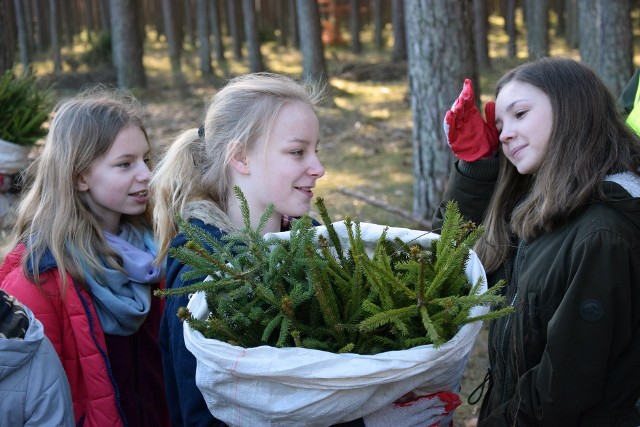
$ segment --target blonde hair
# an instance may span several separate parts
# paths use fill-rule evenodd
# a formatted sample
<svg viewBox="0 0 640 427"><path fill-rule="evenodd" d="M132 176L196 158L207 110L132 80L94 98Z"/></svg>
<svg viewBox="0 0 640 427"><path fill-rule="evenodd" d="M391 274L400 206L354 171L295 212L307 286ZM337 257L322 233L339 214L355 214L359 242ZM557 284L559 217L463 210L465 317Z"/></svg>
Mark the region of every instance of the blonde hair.
<svg viewBox="0 0 640 427"><path fill-rule="evenodd" d="M271 128L282 106L289 101L298 101L313 108L322 100L323 88L310 83L301 83L283 75L268 73L253 73L234 78L212 98L207 107L203 127L205 137L200 138L198 128L188 130L177 137L159 162L150 185L154 202L153 212L155 235L158 242L158 254L157 259L160 263L167 254L171 241L178 232L175 215L184 216L187 204L195 201L208 201L224 212L227 206L226 199L230 185L229 160L251 150L268 137ZM222 223L223 229L231 225Z"/></svg>
<svg viewBox="0 0 640 427"><path fill-rule="evenodd" d="M40 285L40 260L48 250L54 258L62 280L63 293L67 286L66 272L81 286L85 285L83 268L87 268L90 274L100 277L103 261L117 268L122 260L107 244L97 220L81 197L76 185L77 178L88 170L94 160L107 153L120 131L130 125L140 127L148 141L146 131L138 114L138 102L129 94L100 86L86 90L77 96L60 101L53 110L54 115L41 153L25 172L28 182L26 191L17 207L15 223L2 252L3 256L21 242L28 246L21 263L28 278L28 265L33 269L33 281ZM149 212L135 216L123 216L123 220L150 228Z"/></svg>

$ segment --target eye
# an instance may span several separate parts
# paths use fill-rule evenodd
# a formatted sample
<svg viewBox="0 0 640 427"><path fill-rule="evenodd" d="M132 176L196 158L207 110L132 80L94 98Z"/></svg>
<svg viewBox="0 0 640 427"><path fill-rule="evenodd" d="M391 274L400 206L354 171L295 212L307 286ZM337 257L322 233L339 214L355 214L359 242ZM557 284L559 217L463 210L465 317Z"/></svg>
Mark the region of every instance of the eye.
<svg viewBox="0 0 640 427"><path fill-rule="evenodd" d="M515 117L519 119L525 116L528 111L526 110L522 110L524 111L519 111L515 113Z"/></svg>
<svg viewBox="0 0 640 427"><path fill-rule="evenodd" d="M128 162L122 162L118 164L117 167L126 168L130 166L130 163Z"/></svg>
<svg viewBox="0 0 640 427"><path fill-rule="evenodd" d="M304 150L293 150L292 152L291 150L291 154L297 157L302 157L304 154Z"/></svg>

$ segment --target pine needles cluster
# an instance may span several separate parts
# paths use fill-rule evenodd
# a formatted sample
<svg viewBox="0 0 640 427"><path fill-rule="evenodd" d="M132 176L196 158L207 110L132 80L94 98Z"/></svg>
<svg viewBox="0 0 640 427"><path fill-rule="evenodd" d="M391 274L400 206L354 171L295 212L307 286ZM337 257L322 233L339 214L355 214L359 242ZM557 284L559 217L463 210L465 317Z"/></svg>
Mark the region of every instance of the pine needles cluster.
<svg viewBox="0 0 640 427"><path fill-rule="evenodd" d="M289 240L262 237L261 231L273 211L272 205L264 212L257 227L250 225L248 204L237 187L236 194L241 203L245 229L217 240L203 230L178 218L181 229L190 241L187 245L172 250L171 255L193 268L181 278L186 281L208 278L187 287L157 291L157 295L168 297L204 291L210 315L204 320L194 318L185 307L177 315L205 336L247 348L263 345L282 347L294 346L336 352L371 354L393 350L401 350L425 344L439 345L452 338L463 324L501 316L506 310L498 310L476 318L469 318L471 309L477 305L496 305L504 300L499 294L500 283L480 295L481 280L471 284L464 273L471 248L482 233L482 228L464 221L454 201L447 204L441 236L427 248L397 239L387 239L386 229L375 243L371 254L370 243L363 241L360 223L345 219L349 247L343 247L321 197L316 200L316 206L327 229L328 238L318 234L309 216L293 220Z"/></svg>

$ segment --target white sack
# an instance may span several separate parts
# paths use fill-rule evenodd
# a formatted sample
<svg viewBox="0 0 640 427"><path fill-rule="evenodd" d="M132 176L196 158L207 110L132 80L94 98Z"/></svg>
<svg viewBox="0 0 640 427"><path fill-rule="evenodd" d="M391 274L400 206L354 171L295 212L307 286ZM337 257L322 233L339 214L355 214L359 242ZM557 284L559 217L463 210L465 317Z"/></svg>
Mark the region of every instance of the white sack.
<svg viewBox="0 0 640 427"><path fill-rule="evenodd" d="M30 161L28 157L30 152L31 152L32 146L28 145L26 146L13 143L0 139L0 174L12 175L22 171L27 167Z"/></svg>
<svg viewBox="0 0 640 427"><path fill-rule="evenodd" d="M408 392L413 391L418 394L429 394L441 391L459 392L461 377L476 337L482 325L478 322L464 325L451 340L437 348L427 345L400 351L390 351L374 355L340 354L304 348L277 348L265 346L245 349L212 339L207 339L184 322L184 337L186 346L197 359L196 381L213 415L231 426L326 426L359 418L390 404ZM389 227L387 234L389 240L399 236L405 242L414 241L428 247L430 241L439 238L437 234L422 231ZM481 292L486 291L486 273L475 253L471 252L465 273L473 285L483 277ZM188 308L197 319L205 319L209 313L203 292L198 292L190 298ZM361 223L362 237L373 249L385 226ZM334 226L345 247L349 244L344 222L337 222ZM487 313L490 308L478 305L470 311L473 317ZM327 236L326 227L320 226L317 233ZM289 232L272 234L281 238L288 238ZM394 427L402 427L402 420L398 420Z"/></svg>

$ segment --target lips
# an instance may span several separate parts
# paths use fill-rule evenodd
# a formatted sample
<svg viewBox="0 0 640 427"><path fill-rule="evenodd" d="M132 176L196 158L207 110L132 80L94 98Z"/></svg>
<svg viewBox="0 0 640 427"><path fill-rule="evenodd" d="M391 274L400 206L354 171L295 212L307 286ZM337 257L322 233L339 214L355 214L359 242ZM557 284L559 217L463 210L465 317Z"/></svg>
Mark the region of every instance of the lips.
<svg viewBox="0 0 640 427"><path fill-rule="evenodd" d="M141 197L148 197L149 195L149 193L147 189L132 193L129 193L130 196Z"/></svg>
<svg viewBox="0 0 640 427"><path fill-rule="evenodd" d="M522 146L518 147L514 148L516 149L511 150L511 157L516 158L519 154L526 146Z"/></svg>
<svg viewBox="0 0 640 427"><path fill-rule="evenodd" d="M300 191L301 191L310 196L313 196L313 192L312 191L313 187L311 186L296 186L298 187L293 187L295 188Z"/></svg>

